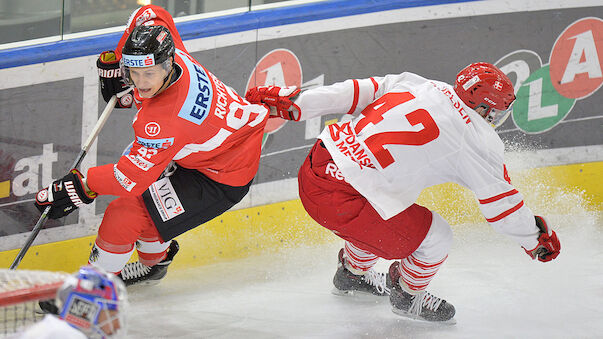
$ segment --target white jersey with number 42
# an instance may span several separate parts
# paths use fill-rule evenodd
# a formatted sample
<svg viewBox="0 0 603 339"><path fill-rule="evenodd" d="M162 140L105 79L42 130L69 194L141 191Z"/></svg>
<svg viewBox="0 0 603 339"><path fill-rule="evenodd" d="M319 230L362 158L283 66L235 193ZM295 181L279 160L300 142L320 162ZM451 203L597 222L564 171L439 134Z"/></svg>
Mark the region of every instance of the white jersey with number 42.
<svg viewBox="0 0 603 339"><path fill-rule="evenodd" d="M486 219L495 229L514 238L528 250L537 246L537 230L533 213L524 205L522 195L510 184L504 164L504 145L492 127L480 116L461 101L450 85L406 72L401 74L358 80L349 80L331 85L305 91L294 101L300 106L303 120L326 114L360 113L354 120L330 125L319 135L346 181L365 197L385 220L401 212L414 203L423 189L438 184L449 182L457 183L473 191L480 202L480 208Z"/></svg>

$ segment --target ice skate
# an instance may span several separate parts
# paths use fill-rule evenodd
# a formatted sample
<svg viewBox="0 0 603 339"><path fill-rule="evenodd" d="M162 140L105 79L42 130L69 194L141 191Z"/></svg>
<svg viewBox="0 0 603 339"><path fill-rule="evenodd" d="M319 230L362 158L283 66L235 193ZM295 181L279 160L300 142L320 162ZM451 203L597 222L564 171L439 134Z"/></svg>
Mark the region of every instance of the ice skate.
<svg viewBox="0 0 603 339"><path fill-rule="evenodd" d="M139 284L145 284L149 285L156 284L167 274L167 270L169 265L172 261L179 249L178 243L173 239L168 249L166 258L154 266L147 266L139 262L139 261L127 264L118 275L124 282L126 286L129 286Z"/></svg>
<svg viewBox="0 0 603 339"><path fill-rule="evenodd" d="M48 299L50 300L46 300L40 301L38 303L39 309L37 308L35 309L35 313L39 315L47 314L51 314L58 315L59 313L58 308L54 299Z"/></svg>
<svg viewBox="0 0 603 339"><path fill-rule="evenodd" d="M338 257L338 268L333 279L334 288L332 293L339 295L354 295L389 296L391 286L390 282L389 275L385 273L380 273L371 269L363 275L357 275L350 271L346 266L346 260L343 256L344 249L340 249Z"/></svg>
<svg viewBox="0 0 603 339"><path fill-rule="evenodd" d="M400 284L400 263L396 261L390 266L389 273L392 285L390 297L390 302L393 308L393 312L399 315L413 319L434 322L453 324L456 322L453 318L455 314L455 310L454 306L443 299L437 297L425 291L420 292L416 294L409 294Z"/></svg>

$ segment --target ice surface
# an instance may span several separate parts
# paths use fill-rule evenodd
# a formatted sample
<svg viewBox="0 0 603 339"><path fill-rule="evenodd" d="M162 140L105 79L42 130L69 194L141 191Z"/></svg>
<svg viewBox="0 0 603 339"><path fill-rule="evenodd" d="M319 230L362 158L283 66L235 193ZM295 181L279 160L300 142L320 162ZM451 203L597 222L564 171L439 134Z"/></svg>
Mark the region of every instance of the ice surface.
<svg viewBox="0 0 603 339"><path fill-rule="evenodd" d="M172 270L160 284L155 286L136 286L130 289L129 337L134 338L545 338L593 338L603 336L603 225L598 213L584 213L579 215L549 216L549 222L554 225L562 244L562 253L554 262L544 263L530 260L521 248L508 238L495 232L486 224L453 226L455 241L448 259L430 285L429 291L448 300L456 307L456 325L439 325L407 320L392 313L387 298L375 299L342 297L331 294L331 280L336 269L337 253L342 243L338 241L324 245L281 250L241 260L190 269ZM383 261L378 264L379 270L385 271L389 263Z"/></svg>

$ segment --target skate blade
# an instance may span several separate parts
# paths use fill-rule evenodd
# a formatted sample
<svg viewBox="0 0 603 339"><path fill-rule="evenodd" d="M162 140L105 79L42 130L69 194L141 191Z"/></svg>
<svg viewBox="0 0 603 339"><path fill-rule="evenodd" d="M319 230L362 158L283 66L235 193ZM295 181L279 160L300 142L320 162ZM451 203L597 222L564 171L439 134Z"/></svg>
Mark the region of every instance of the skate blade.
<svg viewBox="0 0 603 339"><path fill-rule="evenodd" d="M340 296L344 296L362 299L368 299L379 300L384 298L385 297L389 297L389 295L381 295L383 296L372 294L372 293L354 290L340 290L335 287L333 287L332 291L331 289L332 294Z"/></svg>
<svg viewBox="0 0 603 339"><path fill-rule="evenodd" d="M132 288L135 289L139 287L144 286L145 287L158 285L160 282L160 280L149 280L145 281L139 282L129 285L127 285L126 288L128 289Z"/></svg>
<svg viewBox="0 0 603 339"><path fill-rule="evenodd" d="M39 306L36 306L34 310L34 313L36 317L43 317L48 314L53 314L53 313L42 310Z"/></svg>
<svg viewBox="0 0 603 339"><path fill-rule="evenodd" d="M426 324L432 324L436 325L440 324L445 325L454 325L456 324L456 320L454 317L448 320L444 321L431 321L418 316L418 315L408 313L408 312L392 307L392 311L396 314L405 318L409 320L415 321L419 323Z"/></svg>

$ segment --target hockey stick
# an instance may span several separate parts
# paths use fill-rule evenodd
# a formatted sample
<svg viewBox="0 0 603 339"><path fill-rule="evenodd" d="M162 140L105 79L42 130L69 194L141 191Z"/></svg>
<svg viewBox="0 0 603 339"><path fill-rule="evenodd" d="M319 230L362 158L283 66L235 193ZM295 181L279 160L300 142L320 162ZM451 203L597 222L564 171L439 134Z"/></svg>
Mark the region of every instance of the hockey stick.
<svg viewBox="0 0 603 339"><path fill-rule="evenodd" d="M79 153L70 169L78 168L89 149L112 112L118 98L128 93L132 89L130 88L112 96L103 111L87 140L84 143ZM12 270L16 269L19 264L37 236L46 221L51 208L51 206L47 206L32 230L26 242L17 255L17 256L9 268Z"/></svg>

